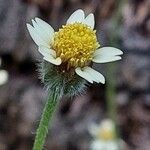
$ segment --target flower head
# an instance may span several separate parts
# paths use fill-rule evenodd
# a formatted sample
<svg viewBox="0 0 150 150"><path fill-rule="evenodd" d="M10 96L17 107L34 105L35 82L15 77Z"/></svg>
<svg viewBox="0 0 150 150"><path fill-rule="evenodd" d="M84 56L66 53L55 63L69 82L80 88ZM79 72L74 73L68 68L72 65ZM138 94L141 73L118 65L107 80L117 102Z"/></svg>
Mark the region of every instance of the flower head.
<svg viewBox="0 0 150 150"><path fill-rule="evenodd" d="M71 74L75 73L86 80L91 83L95 82L99 83L100 82L104 84L105 80L104 76L95 70L90 67L92 62L99 63L104 63L119 60L122 58L118 56L123 54L121 50L111 47L107 47L99 48L100 46L99 42L97 41L96 32L94 29L95 20L94 22L94 16L91 12L86 18L83 10L79 9L72 14L67 21L66 25L63 25L56 33L51 26L39 18L35 18L32 22L33 26L27 23L27 27L32 38L39 48L38 47L39 52L43 55L43 59L52 64L61 67L63 72L72 72Z"/></svg>
<svg viewBox="0 0 150 150"><path fill-rule="evenodd" d="M114 122L110 119L104 119L99 125L93 124L90 128L90 132L95 138L108 141L108 140L112 140L116 137L115 132L115 126Z"/></svg>
<svg viewBox="0 0 150 150"><path fill-rule="evenodd" d="M99 125L95 124L94 123L91 127L90 125L89 131L93 137L94 139L91 144L91 150L120 150L118 149L122 147L122 141L120 139L116 139L116 134L115 123L110 119L104 119Z"/></svg>
<svg viewBox="0 0 150 150"><path fill-rule="evenodd" d="M59 31L55 33L54 39L54 43L52 44L52 48L56 51L56 55L61 58L61 59L63 63L67 63L67 67L68 69L72 67L74 68L81 67L81 68L87 66L91 62L93 53L94 53L95 49L97 49L99 46L96 36L95 31L92 30L88 25L80 23L72 23L74 24L69 24L62 27Z"/></svg>

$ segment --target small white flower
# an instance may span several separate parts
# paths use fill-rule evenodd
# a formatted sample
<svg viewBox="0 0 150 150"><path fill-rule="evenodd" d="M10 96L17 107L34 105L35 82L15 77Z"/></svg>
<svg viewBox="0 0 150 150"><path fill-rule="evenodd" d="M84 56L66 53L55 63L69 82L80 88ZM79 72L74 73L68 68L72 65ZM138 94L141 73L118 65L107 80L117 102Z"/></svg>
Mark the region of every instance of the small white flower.
<svg viewBox="0 0 150 150"><path fill-rule="evenodd" d="M0 70L0 85L1 85L5 84L8 80L8 72L5 70Z"/></svg>
<svg viewBox="0 0 150 150"><path fill-rule="evenodd" d="M94 139L91 143L90 147L91 149L92 150L120 150L119 148L121 148L121 149L122 150L122 142L120 139L116 139L116 135L115 124L111 119L104 119L104 121L103 119L99 125L97 124L93 124L89 127L89 131L93 137Z"/></svg>
<svg viewBox="0 0 150 150"><path fill-rule="evenodd" d="M36 18L32 21L32 25L28 24L27 23L27 27L32 38L39 48L38 47L39 52L43 55L43 59L55 65L60 65L64 68L66 67L65 71L68 73L69 69L74 69L75 73L77 74L91 83L95 82L100 83L100 82L104 84L105 83L105 79L103 75L98 72L90 67L88 66L92 63L90 62L101 63L105 63L120 60L123 53L122 51L116 48L110 47L105 47L99 48L100 44L97 42L96 31L92 29L94 29L95 19L94 21L94 16L92 13L85 17L84 11L80 9L78 10L77 10L71 15L67 21L66 25L62 26L62 28L57 32L55 32L53 28L48 24L44 21L38 18Z"/></svg>
<svg viewBox="0 0 150 150"><path fill-rule="evenodd" d="M89 131L94 138L98 139L111 140L115 138L115 126L114 122L110 119L105 119L103 120L102 120L100 124L93 124L89 127Z"/></svg>
<svg viewBox="0 0 150 150"><path fill-rule="evenodd" d="M0 85L1 85L5 84L8 80L8 72L5 70L0 70ZM0 57L0 67L2 62L2 61Z"/></svg>

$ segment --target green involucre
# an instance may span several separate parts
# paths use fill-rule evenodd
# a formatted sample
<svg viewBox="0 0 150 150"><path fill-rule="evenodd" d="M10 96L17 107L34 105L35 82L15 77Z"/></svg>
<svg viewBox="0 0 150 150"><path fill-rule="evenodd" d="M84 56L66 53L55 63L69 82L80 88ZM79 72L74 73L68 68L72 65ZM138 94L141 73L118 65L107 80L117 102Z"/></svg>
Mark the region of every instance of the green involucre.
<svg viewBox="0 0 150 150"><path fill-rule="evenodd" d="M64 69L63 65L57 66L51 64L51 63L44 61L40 64L39 68L40 78L44 84L47 88L48 89L48 93L55 93L55 92L59 93L60 97L64 95L71 97L76 96L83 93L85 91L87 82L82 78L75 73L74 69L67 71Z"/></svg>

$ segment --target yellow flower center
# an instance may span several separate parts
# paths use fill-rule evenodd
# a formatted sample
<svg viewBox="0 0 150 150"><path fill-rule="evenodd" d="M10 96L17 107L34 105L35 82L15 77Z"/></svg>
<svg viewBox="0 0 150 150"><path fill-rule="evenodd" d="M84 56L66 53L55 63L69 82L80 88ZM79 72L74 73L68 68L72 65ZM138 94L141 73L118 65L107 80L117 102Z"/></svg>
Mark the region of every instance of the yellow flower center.
<svg viewBox="0 0 150 150"><path fill-rule="evenodd" d="M104 140L113 140L115 138L115 134L114 130L105 128L103 129L102 129L98 132L97 137L98 138Z"/></svg>
<svg viewBox="0 0 150 150"><path fill-rule="evenodd" d="M99 47L99 43L97 42L96 31L94 31L88 26L84 24L80 23L73 23L75 24L70 24L62 26L62 27L59 31L55 33L54 40L52 47L56 52L57 57L60 57L62 61L62 62L66 63L69 68L72 67L82 67L87 65L91 62L94 51Z"/></svg>

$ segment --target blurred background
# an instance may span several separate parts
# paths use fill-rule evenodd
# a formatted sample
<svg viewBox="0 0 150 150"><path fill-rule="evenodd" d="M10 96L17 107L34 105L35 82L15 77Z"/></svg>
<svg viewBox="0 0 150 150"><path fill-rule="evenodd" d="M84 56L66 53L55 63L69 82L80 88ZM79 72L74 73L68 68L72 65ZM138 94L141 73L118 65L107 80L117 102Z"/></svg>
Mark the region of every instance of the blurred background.
<svg viewBox="0 0 150 150"><path fill-rule="evenodd" d="M88 150L91 142L93 138L88 130L88 126L92 123L99 123L103 118L111 117L115 119L117 123L120 138L126 143L125 150L150 150L150 0L0 0L0 56L1 60L0 73L0 150L31 150L37 128L42 110L45 103L46 93L41 82L38 78L37 67L37 63L41 56L38 52L35 44L32 40L26 28L26 22L30 23L32 18L36 16L44 20L52 25L56 31L65 23L67 19L76 9L81 8L88 14L91 12L95 14L96 24L97 36L101 46L114 46L124 51L123 60L113 63L94 65L94 67L106 76L106 85L99 84L89 85L87 91L82 95L71 100L65 97L61 101L50 128L48 137L45 145L45 149L50 150Z"/></svg>

